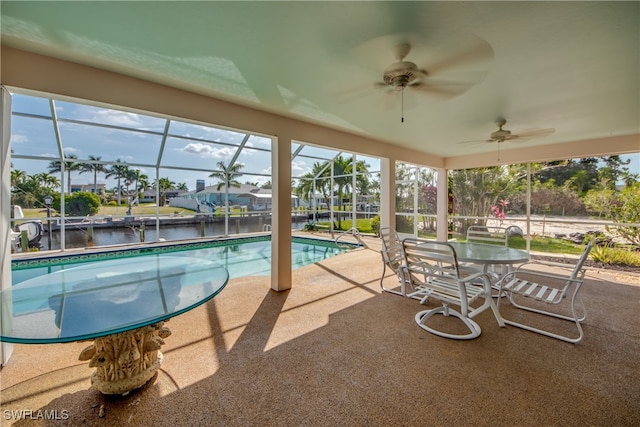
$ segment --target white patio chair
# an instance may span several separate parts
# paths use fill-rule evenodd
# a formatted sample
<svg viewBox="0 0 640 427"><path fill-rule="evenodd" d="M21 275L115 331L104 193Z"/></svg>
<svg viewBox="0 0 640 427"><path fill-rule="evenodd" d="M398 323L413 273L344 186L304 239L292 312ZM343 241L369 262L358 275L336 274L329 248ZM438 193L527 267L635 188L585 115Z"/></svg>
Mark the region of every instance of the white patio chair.
<svg viewBox="0 0 640 427"><path fill-rule="evenodd" d="M574 323L577 329L577 336L573 337L556 333L506 319L504 323L572 343L577 343L581 341L584 335L581 323L586 317L586 310L583 303L579 314L576 305L585 273L583 265L593 247L593 240L586 247L575 265L540 261L532 261L522 264L515 270L506 274L499 283L500 295L504 292L513 306L530 312L553 317ZM565 270L565 273L546 272L538 269L532 270L534 266ZM498 307L501 303L499 298Z"/></svg>
<svg viewBox="0 0 640 427"><path fill-rule="evenodd" d="M488 226L470 226L467 230L466 240L470 243L497 244L499 245L508 246L508 236L505 228Z"/></svg>
<svg viewBox="0 0 640 427"><path fill-rule="evenodd" d="M490 244L508 247L508 243L509 235L508 228L493 226L471 226L467 229L466 242L471 243ZM505 274L511 270L511 266L506 264L496 265L486 265L482 271L477 265L469 263L464 263L459 266L464 272L471 272L484 271L488 273L495 283Z"/></svg>
<svg viewBox="0 0 640 427"><path fill-rule="evenodd" d="M404 283L399 279L399 269L403 262L402 245L401 241L395 229L391 227L381 227L379 233L382 243L381 255L383 260L383 270L380 282L380 286L383 291L402 296L407 296L407 294ZM401 290L399 291L384 287L383 281L385 277L387 267L393 271L397 275L401 285Z"/></svg>
<svg viewBox="0 0 640 427"><path fill-rule="evenodd" d="M456 339L472 339L478 337L481 332L480 326L471 319L486 309L491 308L499 325L504 326L498 310L491 296L491 282L488 275L484 273L478 273L465 277L461 277L458 266L457 258L454 248L448 243L411 238L406 238L402 243L404 263L400 268L400 277L403 282L411 282L403 284L403 289L412 286L416 290L406 296L411 297L420 297L423 304L430 298L437 299L442 303L442 307L421 311L415 315L416 323L422 328L433 334L447 338ZM427 321L436 314L459 318L469 330L469 334L452 334L435 329L428 325ZM476 308L470 306L479 299L484 299L483 304ZM456 305L460 307L459 312L449 306ZM483 286L476 286L479 282Z"/></svg>

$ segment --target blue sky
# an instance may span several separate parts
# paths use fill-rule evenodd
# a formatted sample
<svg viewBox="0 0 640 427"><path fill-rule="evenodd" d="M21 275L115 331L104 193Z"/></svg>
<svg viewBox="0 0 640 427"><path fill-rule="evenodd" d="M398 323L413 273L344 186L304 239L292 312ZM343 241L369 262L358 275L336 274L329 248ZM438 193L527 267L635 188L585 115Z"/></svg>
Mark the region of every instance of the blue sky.
<svg viewBox="0 0 640 427"><path fill-rule="evenodd" d="M114 161L120 159L148 176L151 182L155 179L155 169L167 119L142 114L55 100L55 111L59 121L59 130L65 154L74 154L81 160L88 160L90 155L99 157L101 161ZM207 186L219 182L214 178L208 178L209 170L216 168L216 164L221 161L228 164L247 135L241 132L171 120L169 129L170 136L166 140L161 163L160 177L166 177L177 183L186 183L190 190L195 189L197 179L204 179ZM49 99L15 94L12 100L14 112L31 114L38 117L13 116L12 131L13 168L22 170L30 174L46 172L50 161L59 158ZM260 184L270 180L270 139L263 136L251 135L237 160L244 165L239 182L256 182ZM314 162L322 162L335 156L337 151L311 146L305 146L300 155L292 161L292 176L299 176L311 171ZM80 174L74 173L71 181L75 184L93 184L93 175L88 173ZM366 156L357 156L358 160L365 160L374 174L381 169L379 159ZM640 174L640 152L630 156L622 156L631 159L630 171ZM14 156L41 157L45 160L21 159ZM111 179L106 182L109 189L115 186L115 180ZM105 183L105 175L99 174L97 183ZM81 122L95 123L102 126L89 126ZM176 170L171 168L184 168L193 170Z"/></svg>
<svg viewBox="0 0 640 427"><path fill-rule="evenodd" d="M55 111L64 153L76 155L79 160L89 160L90 156L98 157L105 162L123 161L147 175L151 181L155 178L155 167L163 140L166 119L142 114L84 105L55 100ZM168 134L162 155L160 177L167 177L177 183L186 183L189 189L195 189L197 179L204 179L207 186L217 183L217 179L208 177L210 171L221 161L228 164L247 135L236 131L170 120ZM49 100L17 94L13 98L13 111L37 116L13 115L12 132L13 167L31 174L46 172L49 162L58 158L58 151ZM271 169L270 138L250 134L236 162L244 165L239 182L256 182L260 184L270 180ZM308 146L292 163L292 175L297 176L309 172L315 162L333 158L337 151ZM72 184L92 184L93 175L72 173ZM375 172L379 170L379 159L361 156L357 158L366 160ZM45 160L22 159L16 156L34 156ZM108 179L107 188L115 187L115 180ZM99 174L98 183L105 183L104 174ZM96 123L101 126L90 126L82 122ZM175 170L181 168L192 170Z"/></svg>

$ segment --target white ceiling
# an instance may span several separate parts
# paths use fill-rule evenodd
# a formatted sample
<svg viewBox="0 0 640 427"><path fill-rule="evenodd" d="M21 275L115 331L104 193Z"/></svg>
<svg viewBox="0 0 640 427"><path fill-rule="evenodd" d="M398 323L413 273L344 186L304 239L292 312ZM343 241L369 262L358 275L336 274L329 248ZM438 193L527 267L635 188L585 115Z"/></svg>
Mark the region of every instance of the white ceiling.
<svg viewBox="0 0 640 427"><path fill-rule="evenodd" d="M509 120L505 127L516 133L554 127L552 135L502 145L502 149L523 145L532 146L640 133L640 2L14 2L2 0L1 34L5 45L115 71L264 110L411 147L444 158L495 150L495 144L458 142L485 139L496 129L495 120L501 116ZM432 85L447 81L471 83L454 97L407 88L404 94L404 124L401 120L400 93L379 86L384 68L395 61L393 49L401 41L409 41L413 47L406 59L431 73L423 82Z"/></svg>

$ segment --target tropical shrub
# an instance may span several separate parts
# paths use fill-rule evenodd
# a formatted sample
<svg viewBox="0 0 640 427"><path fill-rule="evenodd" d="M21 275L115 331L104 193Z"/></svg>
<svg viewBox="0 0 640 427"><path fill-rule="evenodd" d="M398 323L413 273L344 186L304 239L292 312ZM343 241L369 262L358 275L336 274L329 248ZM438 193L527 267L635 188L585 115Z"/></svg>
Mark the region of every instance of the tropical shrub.
<svg viewBox="0 0 640 427"><path fill-rule="evenodd" d="M69 216L84 216L97 214L100 208L100 200L98 196L90 192L77 192L65 197L65 214ZM60 207L61 203L59 195L56 195L53 206L56 210L60 211Z"/></svg>
<svg viewBox="0 0 640 427"><path fill-rule="evenodd" d="M614 265L622 265L636 267L640 267L640 252L622 248L618 248L605 245L603 246L594 246L590 254L591 257L594 261Z"/></svg>
<svg viewBox="0 0 640 427"><path fill-rule="evenodd" d="M611 217L615 223L622 223L635 224L640 223L640 183L637 182L632 185L627 186L617 194L615 202L611 207ZM617 235L633 245L640 246L640 227L630 226L619 226L615 227L607 227L607 231Z"/></svg>
<svg viewBox="0 0 640 427"><path fill-rule="evenodd" d="M371 224L370 222L371 228L375 233L377 235L379 235L380 225L380 217L381 216L377 215L372 218L371 219Z"/></svg>

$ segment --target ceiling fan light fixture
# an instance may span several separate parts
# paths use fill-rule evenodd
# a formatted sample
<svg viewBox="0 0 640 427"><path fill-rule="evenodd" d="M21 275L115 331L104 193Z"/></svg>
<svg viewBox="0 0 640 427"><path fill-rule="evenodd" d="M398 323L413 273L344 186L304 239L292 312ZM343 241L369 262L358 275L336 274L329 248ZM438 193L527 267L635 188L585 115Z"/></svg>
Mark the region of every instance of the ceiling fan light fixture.
<svg viewBox="0 0 640 427"><path fill-rule="evenodd" d="M510 139L511 137L511 131L507 130L499 129L499 130L492 133L491 136L491 140L499 142L503 142Z"/></svg>
<svg viewBox="0 0 640 427"><path fill-rule="evenodd" d="M385 84L390 86L399 91L410 84L417 79L420 71L415 63L405 61L401 61L393 64L386 68L383 76L383 80Z"/></svg>
<svg viewBox="0 0 640 427"><path fill-rule="evenodd" d="M402 91L410 82L410 80L408 76L404 75L394 77L391 81L390 84L396 91Z"/></svg>

